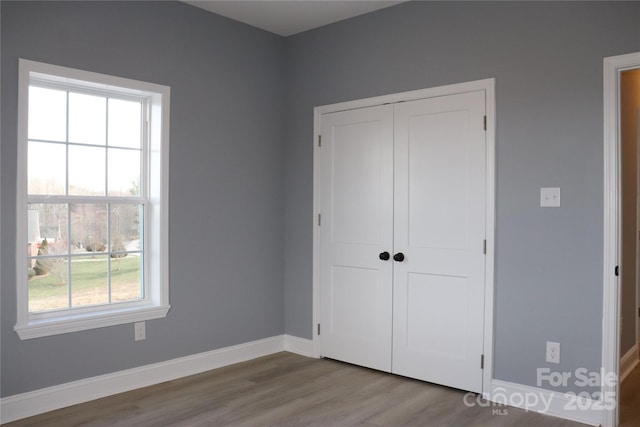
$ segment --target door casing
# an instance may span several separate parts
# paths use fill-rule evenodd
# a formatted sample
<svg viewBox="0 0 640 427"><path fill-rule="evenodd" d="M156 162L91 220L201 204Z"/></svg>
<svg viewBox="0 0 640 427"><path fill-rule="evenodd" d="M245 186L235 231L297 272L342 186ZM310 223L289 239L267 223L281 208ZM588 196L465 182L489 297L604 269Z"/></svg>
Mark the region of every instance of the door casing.
<svg viewBox="0 0 640 427"><path fill-rule="evenodd" d="M314 160L313 233L313 312L312 316L313 356L319 357L318 341L318 327L320 316L320 241L318 219L320 203L319 190L320 179L319 148L319 139L322 114L380 105L484 90L486 95L486 223L487 251L485 260L484 335L484 346L483 397L490 400L491 383L493 376L494 295L495 233L495 127L496 120L495 103L495 78L480 80L399 93L315 107L314 112L314 131L313 136Z"/></svg>

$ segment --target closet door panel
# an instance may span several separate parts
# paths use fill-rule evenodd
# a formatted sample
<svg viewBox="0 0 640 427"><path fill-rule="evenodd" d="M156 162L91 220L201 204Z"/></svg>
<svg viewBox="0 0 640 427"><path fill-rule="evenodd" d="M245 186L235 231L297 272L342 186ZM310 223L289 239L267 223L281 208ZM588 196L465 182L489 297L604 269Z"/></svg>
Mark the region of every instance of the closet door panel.
<svg viewBox="0 0 640 427"><path fill-rule="evenodd" d="M319 150L321 166L320 189L321 239L320 266L321 332L319 337L320 355L385 371L391 370L392 261L380 260L380 253L392 251L393 215L393 107L387 105L322 115L321 123L322 145Z"/></svg>
<svg viewBox="0 0 640 427"><path fill-rule="evenodd" d="M403 252L405 261L394 263L393 354L393 372L411 377L472 391L482 391L482 372L480 361L483 345L485 206L485 138L484 123L485 100L484 91L480 91L395 104L395 186L394 252Z"/></svg>

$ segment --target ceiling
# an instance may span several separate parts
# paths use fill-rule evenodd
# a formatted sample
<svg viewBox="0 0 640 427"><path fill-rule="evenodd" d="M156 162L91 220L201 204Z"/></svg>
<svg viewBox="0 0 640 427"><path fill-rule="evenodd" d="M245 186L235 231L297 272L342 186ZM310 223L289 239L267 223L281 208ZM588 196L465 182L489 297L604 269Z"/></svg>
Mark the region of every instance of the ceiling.
<svg viewBox="0 0 640 427"><path fill-rule="evenodd" d="M407 0L261 0L196 0L192 1L182 0L186 3L282 36L288 36L339 21L401 3Z"/></svg>

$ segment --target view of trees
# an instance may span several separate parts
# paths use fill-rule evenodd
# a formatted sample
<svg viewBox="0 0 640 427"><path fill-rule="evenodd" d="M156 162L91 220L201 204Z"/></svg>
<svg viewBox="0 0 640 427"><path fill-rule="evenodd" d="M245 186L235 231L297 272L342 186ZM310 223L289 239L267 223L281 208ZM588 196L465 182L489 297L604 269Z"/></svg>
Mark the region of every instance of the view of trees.
<svg viewBox="0 0 640 427"><path fill-rule="evenodd" d="M71 242L71 253L85 252L95 252L136 250L138 248L127 248L130 242L140 240L141 214L142 205L134 204L30 204L29 209L36 211L39 224L39 238L48 240L48 255L60 255L68 253L68 242ZM107 241L110 235L111 241Z"/></svg>
<svg viewBox="0 0 640 427"><path fill-rule="evenodd" d="M67 308L70 300L74 306L105 303L109 301L126 301L139 299L141 295L141 257L140 246L142 210L142 205L121 203L115 204L41 204L29 204L29 210L38 214L29 216L37 220L37 224L29 224L38 230L28 234L37 240L29 243L30 248L37 246L37 254L32 253L28 265L30 279L29 307L33 311Z"/></svg>

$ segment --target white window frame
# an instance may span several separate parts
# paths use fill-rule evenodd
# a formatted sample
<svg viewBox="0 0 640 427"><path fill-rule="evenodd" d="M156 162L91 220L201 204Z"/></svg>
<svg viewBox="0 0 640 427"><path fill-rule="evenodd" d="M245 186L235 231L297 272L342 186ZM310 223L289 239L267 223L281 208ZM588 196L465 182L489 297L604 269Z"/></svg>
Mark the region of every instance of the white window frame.
<svg viewBox="0 0 640 427"><path fill-rule="evenodd" d="M17 212L16 227L17 322L14 328L21 340L167 317L169 309L168 234L168 188L170 87L161 85L32 61L19 59L18 102L18 116L17 185L16 206ZM141 97L148 99L148 146L146 151L143 183L147 185L148 202L144 211L144 299L132 302L107 304L98 306L39 313L29 313L28 302L27 250L26 245L28 231L27 212L28 203L27 174L28 150L28 102L29 86L32 79L81 89L125 96Z"/></svg>

